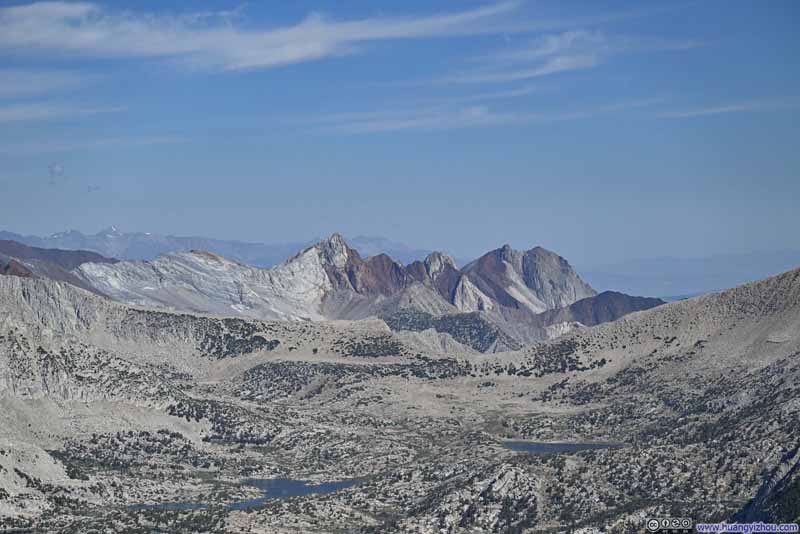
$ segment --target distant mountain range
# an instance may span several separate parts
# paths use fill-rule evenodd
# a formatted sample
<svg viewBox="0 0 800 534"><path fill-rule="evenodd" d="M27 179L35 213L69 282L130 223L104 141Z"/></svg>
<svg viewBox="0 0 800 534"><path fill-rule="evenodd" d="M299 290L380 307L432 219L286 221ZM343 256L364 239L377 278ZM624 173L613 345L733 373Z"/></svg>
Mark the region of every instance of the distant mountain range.
<svg viewBox="0 0 800 534"><path fill-rule="evenodd" d="M381 317L395 330L433 330L451 335L456 341L482 351L510 350L528 342L551 338L577 327L614 320L632 311L642 310L664 303L656 299L643 299L615 293L600 294L582 280L563 257L540 247L518 252L507 245L492 251L459 269L451 257L437 251L405 265L382 253L365 258L336 233L270 269L259 268L206 251L195 250L165 253L152 260L113 260L92 252L37 248L6 241L0 252L6 251L6 273L64 281L131 305L220 315L291 321L352 320Z"/></svg>
<svg viewBox="0 0 800 534"><path fill-rule="evenodd" d="M204 250L257 267L274 267L319 240L273 244L258 243L190 236L175 236L141 232L125 233L112 226L90 236L74 230L45 236L23 235L0 230L0 240L9 240L35 247L49 249L82 250L95 252L104 256L124 260L152 260L165 253L193 250ZM418 249L381 237L358 236L350 240L350 245L364 257L385 253L405 264L424 258L433 251Z"/></svg>
<svg viewBox="0 0 800 534"><path fill-rule="evenodd" d="M271 269L260 269L205 251L194 251L165 254L151 262L137 261L86 263L74 271L82 280L118 300L137 305L166 307L218 314L232 314L286 320L358 319L390 313L403 307L435 315L478 312L513 320L569 305L581 299L595 296L596 292L579 278L563 257L538 247L522 253L506 246L490 252L459 270L452 258L439 252L430 253L424 260L403 265L384 253L364 258L336 233Z"/></svg>
<svg viewBox="0 0 800 534"><path fill-rule="evenodd" d="M578 271L588 284L600 290L618 291L625 294L655 296L668 300L677 300L727 288L780 273L800 265L800 251L774 251L748 254L717 255L700 258L685 258L667 257L631 260L604 265L580 267ZM207 251L228 259L263 268L275 267L320 240L319 239L271 244L186 236L175 236L141 232L125 233L112 226L90 236L73 230L43 237L0 231L0 240L10 240L38 248L93 251L106 257L124 260L153 260L163 254L193 250ZM359 236L348 239L348 245L364 258L385 254L404 265L423 260L433 252L376 236ZM456 258L456 265L465 265L471 261Z"/></svg>

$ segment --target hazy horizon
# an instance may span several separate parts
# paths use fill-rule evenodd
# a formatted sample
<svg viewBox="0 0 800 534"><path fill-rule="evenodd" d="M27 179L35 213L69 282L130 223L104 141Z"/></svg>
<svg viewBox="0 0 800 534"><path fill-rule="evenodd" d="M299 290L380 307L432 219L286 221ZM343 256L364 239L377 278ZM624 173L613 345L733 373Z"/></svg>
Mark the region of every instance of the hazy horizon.
<svg viewBox="0 0 800 534"><path fill-rule="evenodd" d="M221 237L188 233L183 235L157 231L132 231L112 225L93 231L85 232L75 229L39 234L16 232L12 229L0 228L0 233L6 232L28 237L47 238L74 231L79 232L88 237L102 234L112 230L125 234L139 234L181 238L196 238L274 246L292 246L305 247L326 239L334 234L340 234L349 242L360 240L377 242L381 241L395 248L426 254L435 251L445 253L456 259L457 264L462 266L488 252L500 248L509 243L499 242L473 256L463 254L445 247L428 249L411 242L403 242L387 236L360 234L354 235L346 235L336 230L304 239L293 240L253 241L244 240L233 237ZM701 254L692 256L637 256L613 259L605 262L576 263L556 249L549 249L563 256L574 267L584 272L595 271L591 274L610 274L615 271L623 271L644 273L648 270L658 273L657 262L670 261L671 265L679 269L697 269L697 262L710 260L720 262L726 260L750 258L754 259L760 256L777 256L785 263L787 258L796 258L800 263L800 249L783 248L785 249L764 249L738 252ZM513 246L516 250L527 250L541 245L536 243ZM402 259L392 258L402 263ZM725 289L725 285L715 289Z"/></svg>

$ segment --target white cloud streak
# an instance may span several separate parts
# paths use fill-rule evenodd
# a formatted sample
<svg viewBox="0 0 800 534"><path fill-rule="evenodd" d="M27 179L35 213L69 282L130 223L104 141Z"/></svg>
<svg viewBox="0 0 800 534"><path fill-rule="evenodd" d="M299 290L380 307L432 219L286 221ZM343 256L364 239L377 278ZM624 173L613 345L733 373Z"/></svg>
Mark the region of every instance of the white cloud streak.
<svg viewBox="0 0 800 534"><path fill-rule="evenodd" d="M125 108L115 107L91 108L84 108L61 104L53 104L35 103L33 104L17 104L0 106L0 123L54 120L95 114L119 112Z"/></svg>
<svg viewBox="0 0 800 534"><path fill-rule="evenodd" d="M660 101L660 99L633 100L632 101L586 109L552 113L520 112L495 111L485 106L473 106L461 108L434 108L419 110L388 112L338 113L314 118L303 123L319 125L319 131L353 134L423 130L429 131L481 127L580 120L650 106Z"/></svg>
<svg viewBox="0 0 800 534"><path fill-rule="evenodd" d="M771 111L785 109L795 109L800 107L800 99L794 98L792 99L762 100L710 106L688 110L663 112L656 115L657 118L666 119L687 119L715 115L737 113Z"/></svg>
<svg viewBox="0 0 800 534"><path fill-rule="evenodd" d="M448 97L426 99L423 102L446 104L507 100L520 98L545 91L542 86L532 85L526 85L516 88L505 90L462 95L456 95Z"/></svg>
<svg viewBox="0 0 800 534"><path fill-rule="evenodd" d="M554 56L591 54L605 57L616 54L675 50L685 50L702 46L702 42L695 40L668 40L649 37L609 35L601 31L574 30L560 33L541 36L531 41L527 45L510 50L502 50L484 57L484 60L511 64L528 62Z"/></svg>
<svg viewBox="0 0 800 534"><path fill-rule="evenodd" d="M573 30L555 34L540 36L524 46L495 52L475 59L488 65L481 69L454 74L440 79L439 83L505 83L542 77L559 73L593 68L607 61L611 56L619 54L665 50L683 50L700 46L699 42L690 40L680 41L668 41L659 39L618 36L610 36L598 31Z"/></svg>
<svg viewBox="0 0 800 534"><path fill-rule="evenodd" d="M175 16L112 11L94 3L44 2L19 6L0 8L0 49L15 50L19 53L108 58L129 57L164 57L181 58L195 64L229 70L264 68L303 62L350 53L361 43L380 40L475 35L515 30L508 16L518 7L518 2L507 1L458 12L426 16L374 18L345 21L330 20L314 13L295 25L264 30L236 27L230 13Z"/></svg>
<svg viewBox="0 0 800 534"><path fill-rule="evenodd" d="M584 55L570 55L551 58L537 65L520 69L470 72L458 74L443 78L441 81L447 83L505 83L538 78L558 73L592 68L600 64L600 58L592 53Z"/></svg>

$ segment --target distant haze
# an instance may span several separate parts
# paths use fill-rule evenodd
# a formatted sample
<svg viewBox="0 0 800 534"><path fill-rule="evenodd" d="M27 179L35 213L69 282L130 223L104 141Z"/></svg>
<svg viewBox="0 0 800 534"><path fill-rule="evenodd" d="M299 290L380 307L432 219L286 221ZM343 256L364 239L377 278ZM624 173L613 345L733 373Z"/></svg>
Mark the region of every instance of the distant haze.
<svg viewBox="0 0 800 534"><path fill-rule="evenodd" d="M578 269L579 274L598 290L611 289L635 295L647 295L673 299L729 288L785 272L800 266L800 251L773 251L757 253L722 255L693 258L655 258L632 260L609 265L582 270Z"/></svg>

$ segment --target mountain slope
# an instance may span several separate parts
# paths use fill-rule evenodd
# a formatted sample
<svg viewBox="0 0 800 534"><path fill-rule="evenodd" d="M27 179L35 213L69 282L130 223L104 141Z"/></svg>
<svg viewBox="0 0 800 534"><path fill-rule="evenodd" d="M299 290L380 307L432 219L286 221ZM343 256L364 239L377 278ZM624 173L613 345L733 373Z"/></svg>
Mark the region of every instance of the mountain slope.
<svg viewBox="0 0 800 534"><path fill-rule="evenodd" d="M778 466L776 466L752 500L740 511L732 519L737 522L797 523L800 518L800 441L793 449L785 454Z"/></svg>
<svg viewBox="0 0 800 534"><path fill-rule="evenodd" d="M593 326L604 323L614 321L630 313L650 309L665 304L664 300L653 298L631 296L616 292L607 291L591 297L585 298L559 309L549 310L538 315L543 326L572 322L577 322L584 326Z"/></svg>
<svg viewBox="0 0 800 534"><path fill-rule="evenodd" d="M595 291L578 276L566 260L556 254L539 247L523 252L513 250L510 246L506 245L501 248L490 252L464 267L463 272L479 291L503 307L528 310L534 313L567 306L578 300L596 295Z"/></svg>
<svg viewBox="0 0 800 534"><path fill-rule="evenodd" d="M707 296L656 307L592 328L580 329L552 341L527 347L523 350L472 359L471 372L505 399L504 415L494 428L502 437L535 442L619 443L620 448L548 455L521 454L493 465L499 470L515 472L516 478L536 481L536 488L507 481L508 492L500 499L487 499L491 491L465 492L476 476L451 476L403 525L402 532L442 529L452 533L483 519L502 501L502 508L516 531L551 529L574 532L643 532L646 518L667 516L702 518L707 522L738 521L794 522L798 516L798 437L800 433L800 268L771 278ZM496 523L482 530L501 532Z"/></svg>
<svg viewBox="0 0 800 534"><path fill-rule="evenodd" d="M225 315L257 317L267 319L306 320L321 320L321 302L326 292L332 289L318 255L311 253L303 253L293 261L272 270L258 269L205 252L191 251L163 255L152 262L137 261L123 262L116 265L102 264L84 264L74 271L82 280L115 299L128 304Z"/></svg>

